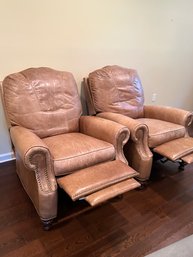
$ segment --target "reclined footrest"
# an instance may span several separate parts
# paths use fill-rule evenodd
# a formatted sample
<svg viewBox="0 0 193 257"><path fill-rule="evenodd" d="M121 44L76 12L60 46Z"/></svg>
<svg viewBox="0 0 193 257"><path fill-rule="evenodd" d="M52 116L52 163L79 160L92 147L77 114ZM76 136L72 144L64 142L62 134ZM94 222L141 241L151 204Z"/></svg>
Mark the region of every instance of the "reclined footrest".
<svg viewBox="0 0 193 257"><path fill-rule="evenodd" d="M154 148L153 151L173 161L175 161L181 159L182 159L184 162L189 163L193 162L193 138L189 137L185 137L183 138L179 138L163 144Z"/></svg>
<svg viewBox="0 0 193 257"><path fill-rule="evenodd" d="M69 196L75 201L76 200L84 197L86 201L88 201L91 205L95 205L125 192L140 186L140 184L132 178L138 175L136 171L124 163L118 160L109 162L103 163L87 168L77 171L74 173L57 179L59 186L64 189Z"/></svg>
<svg viewBox="0 0 193 257"><path fill-rule="evenodd" d="M193 153L189 154L181 158L182 160L183 161L188 164L193 163Z"/></svg>
<svg viewBox="0 0 193 257"><path fill-rule="evenodd" d="M92 194L85 197L85 200L92 206L94 206L103 202L118 195L122 194L136 188L140 186L140 183L135 180L136 179L131 178L118 183L98 191Z"/></svg>

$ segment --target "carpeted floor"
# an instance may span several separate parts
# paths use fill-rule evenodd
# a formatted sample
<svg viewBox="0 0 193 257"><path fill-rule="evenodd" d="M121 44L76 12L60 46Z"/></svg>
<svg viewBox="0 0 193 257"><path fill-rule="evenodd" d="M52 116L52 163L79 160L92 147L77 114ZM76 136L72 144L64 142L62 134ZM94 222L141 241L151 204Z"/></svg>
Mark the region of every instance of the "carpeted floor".
<svg viewBox="0 0 193 257"><path fill-rule="evenodd" d="M155 252L145 256L146 257L193 257L193 235L191 235L170 245L159 250Z"/></svg>

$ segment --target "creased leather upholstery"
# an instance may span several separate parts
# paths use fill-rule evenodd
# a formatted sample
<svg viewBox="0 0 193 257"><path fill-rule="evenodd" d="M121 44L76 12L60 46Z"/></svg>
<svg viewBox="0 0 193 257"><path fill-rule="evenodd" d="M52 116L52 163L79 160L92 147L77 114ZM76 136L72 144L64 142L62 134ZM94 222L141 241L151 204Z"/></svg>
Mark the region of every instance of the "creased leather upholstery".
<svg viewBox="0 0 193 257"><path fill-rule="evenodd" d="M103 189L87 196L85 198L86 201L90 203L90 205L95 206L99 204L104 201L109 199L109 195L111 195L111 197L114 197L141 186L141 184L134 179L132 178L131 178L115 184L109 187Z"/></svg>
<svg viewBox="0 0 193 257"><path fill-rule="evenodd" d="M166 143L154 148L154 151L162 154L171 160L174 161L180 158L190 154L191 155L193 151L193 138L191 137L187 137L185 138L181 138L174 140L170 142L166 142Z"/></svg>
<svg viewBox="0 0 193 257"><path fill-rule="evenodd" d="M123 151L123 147L127 142L129 138L130 133L127 127L121 125L114 122L99 118L100 117L90 117L82 116L80 119L80 131L85 134L108 142L112 144L114 147L116 152L116 156L115 158L124 162L127 163L127 161L124 155Z"/></svg>
<svg viewBox="0 0 193 257"><path fill-rule="evenodd" d="M152 154L148 146L148 135L149 131L147 126L144 123L140 122L140 119L133 119L124 115L116 113L107 112L103 112L96 115L99 117L106 118L106 119L114 121L127 127L130 131L131 135L130 139L124 148L124 153L128 161L130 166L132 167L140 173L138 177L141 181L144 181L148 179L150 175L151 168L152 162Z"/></svg>
<svg viewBox="0 0 193 257"><path fill-rule="evenodd" d="M50 151L52 157L54 168L54 172L56 176L65 175L71 173L76 170L91 166L103 162L113 160L115 159L115 149L112 144L80 133L68 133L66 134L57 135L52 137L44 138L43 141L48 147Z"/></svg>
<svg viewBox="0 0 193 257"><path fill-rule="evenodd" d="M100 117L117 122L129 128L131 135L130 139L124 148L124 153L130 165L140 173L138 178L142 181L149 179L152 163L152 159L153 155L151 149L163 143L183 137L188 137L188 127L192 121L193 113L176 108L161 106L148 106L144 105L144 98L143 89L138 75L135 70L114 65L112 66L106 66L90 73L88 77L84 79L84 88L89 99L88 102L88 107L90 115L95 114Z"/></svg>
<svg viewBox="0 0 193 257"><path fill-rule="evenodd" d="M184 137L186 133L186 131L185 127L181 125L175 124L171 122L156 119L148 118L141 118L136 120L140 121L142 123L146 124L149 130L148 140L148 144L150 148L152 148L159 145L172 140L179 138Z"/></svg>
<svg viewBox="0 0 193 257"><path fill-rule="evenodd" d="M144 108L144 118L148 118L161 120L166 121L184 126L186 128L191 124L192 120L192 113L188 111L177 108L175 108L167 106L159 106L145 105Z"/></svg>
<svg viewBox="0 0 193 257"><path fill-rule="evenodd" d="M99 190L114 184L132 177L138 173L130 167L128 169L128 166L122 162L118 160L118 161L107 162L103 165L99 164L89 168L82 170L78 170L75 174L74 172L71 176L67 176L57 179L60 186L65 189L68 194L74 201L82 197L86 196Z"/></svg>
<svg viewBox="0 0 193 257"><path fill-rule="evenodd" d="M15 126L10 129L11 138L13 143L16 150L17 172L23 184L26 191L32 200L34 204L36 209L42 220L49 218L50 219L56 217L57 209L57 185L50 156L49 150L39 137L32 132L27 129L17 126Z"/></svg>
<svg viewBox="0 0 193 257"><path fill-rule="evenodd" d="M22 183L24 188L31 199L42 221L47 224L57 216L58 185L57 180L58 176L62 176L74 172L78 170L92 167L96 165L103 165L107 162L111 162L116 159L126 162L123 152L123 146L129 138L129 130L125 126L97 117L80 117L81 113L81 107L76 85L75 81L71 73L51 69L42 67L43 68L32 68L7 76L2 83L2 96L10 130L10 134L16 156L17 173Z"/></svg>
<svg viewBox="0 0 193 257"><path fill-rule="evenodd" d="M107 66L101 69L99 69L89 74L89 80L90 90L92 95L93 103L95 107L96 112L116 112L133 118L142 117L143 115L143 110L144 98L143 89L139 78L136 71L131 69L124 68L120 69L119 66Z"/></svg>
<svg viewBox="0 0 193 257"><path fill-rule="evenodd" d="M82 110L75 81L71 73L67 72L58 71L48 68L43 67L41 68L32 68L7 76L3 81L3 90L5 106L8 118L10 121L11 125L16 125L30 129L41 138L67 132L79 131L79 120Z"/></svg>

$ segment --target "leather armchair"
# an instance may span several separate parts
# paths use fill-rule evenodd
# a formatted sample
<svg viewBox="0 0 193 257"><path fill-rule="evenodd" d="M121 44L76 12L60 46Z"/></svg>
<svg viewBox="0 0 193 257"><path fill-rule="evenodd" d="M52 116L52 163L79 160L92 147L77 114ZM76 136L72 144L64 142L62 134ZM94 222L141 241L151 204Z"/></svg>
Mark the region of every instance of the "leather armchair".
<svg viewBox="0 0 193 257"><path fill-rule="evenodd" d="M163 106L150 106L144 105L144 97L143 88L139 77L136 71L132 69L129 69L114 65L115 66L107 66L90 73L88 77L84 79L84 86L88 109L90 115L96 115L103 118L117 122L129 128L131 134L129 142L125 145L124 149L125 155L131 166L139 172L138 180L143 181L148 180L151 171L153 156L154 152L173 161L178 161L182 168L185 163L191 163L193 159L192 151L193 141L188 134L188 127L192 120L192 113L181 109ZM181 151L183 144L187 150ZM182 138L186 138L186 140L180 141L178 140ZM173 147L174 152L170 151L170 147Z"/></svg>
<svg viewBox="0 0 193 257"><path fill-rule="evenodd" d="M32 68L7 76L2 83L2 98L9 127L11 139L14 147L16 158L17 173L25 190L31 199L44 225L45 229L49 228L53 220L57 215L58 185L67 192L73 200L79 199L77 195L84 198L92 205L98 204L112 197L140 186L140 184L132 178L139 173L127 166L127 161L123 153L123 146L128 140L130 134L128 128L115 122L97 117L91 117L81 116L82 110L75 81L71 73L59 71L43 67L41 68Z"/></svg>

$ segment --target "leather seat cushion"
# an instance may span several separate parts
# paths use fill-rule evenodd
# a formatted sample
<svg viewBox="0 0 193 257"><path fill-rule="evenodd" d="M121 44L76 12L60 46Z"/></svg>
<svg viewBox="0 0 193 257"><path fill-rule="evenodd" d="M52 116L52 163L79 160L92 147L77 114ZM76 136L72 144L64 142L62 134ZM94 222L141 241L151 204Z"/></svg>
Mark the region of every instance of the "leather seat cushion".
<svg viewBox="0 0 193 257"><path fill-rule="evenodd" d="M164 121L156 119L142 118L138 119L136 119L143 123L147 125L149 130L149 136L148 143L150 148L152 148L164 143L175 139L180 138L185 136L185 127L181 125L176 124L169 122Z"/></svg>
<svg viewBox="0 0 193 257"><path fill-rule="evenodd" d="M115 149L113 145L107 142L85 135L81 133L68 133L49 137L42 139L49 149L53 160L54 168L55 175L58 176L68 174L79 169L81 169L103 162L109 161L115 159Z"/></svg>

